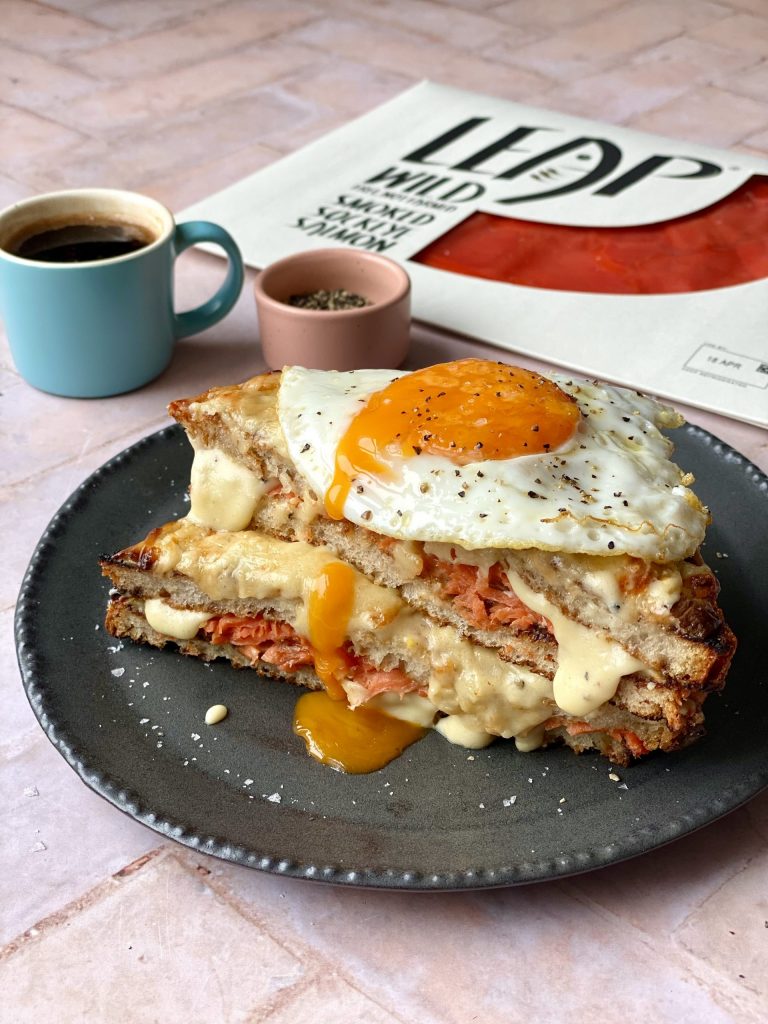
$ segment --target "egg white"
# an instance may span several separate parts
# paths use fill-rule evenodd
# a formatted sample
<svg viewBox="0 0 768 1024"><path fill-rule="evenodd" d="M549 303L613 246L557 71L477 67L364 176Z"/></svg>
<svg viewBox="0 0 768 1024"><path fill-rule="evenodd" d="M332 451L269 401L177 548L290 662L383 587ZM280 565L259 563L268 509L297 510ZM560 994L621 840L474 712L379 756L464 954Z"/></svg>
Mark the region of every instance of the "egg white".
<svg viewBox="0 0 768 1024"><path fill-rule="evenodd" d="M465 548L528 548L606 555L628 554L648 560L671 561L692 555L702 541L708 519L707 511L686 485L692 481L669 459L674 446L657 428L678 425L683 419L670 409L636 392L550 373L550 378L577 401L583 417L575 434L557 451L502 460L481 460L458 467L443 457L427 454L391 458L387 475L358 475L343 506L345 519L393 538L457 544ZM289 452L300 474L321 497L332 482L336 449L348 426L369 396L403 374L392 370L316 371L291 366L283 371L278 398L278 416Z"/></svg>

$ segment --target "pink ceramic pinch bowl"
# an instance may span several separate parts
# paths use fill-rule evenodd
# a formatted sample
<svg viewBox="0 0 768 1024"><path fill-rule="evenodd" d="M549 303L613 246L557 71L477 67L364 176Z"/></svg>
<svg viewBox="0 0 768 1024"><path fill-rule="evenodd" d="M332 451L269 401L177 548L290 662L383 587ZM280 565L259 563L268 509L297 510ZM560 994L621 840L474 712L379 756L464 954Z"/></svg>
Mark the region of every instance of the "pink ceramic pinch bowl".
<svg viewBox="0 0 768 1024"><path fill-rule="evenodd" d="M271 370L292 364L317 369L350 370L368 368L396 368L405 360L410 344L410 279L404 269L390 259L353 249L329 248L300 252L269 265L258 274L254 287L264 359ZM311 309L289 304L291 296L312 294L321 290L329 292L341 290L363 297L371 304L347 309Z"/></svg>

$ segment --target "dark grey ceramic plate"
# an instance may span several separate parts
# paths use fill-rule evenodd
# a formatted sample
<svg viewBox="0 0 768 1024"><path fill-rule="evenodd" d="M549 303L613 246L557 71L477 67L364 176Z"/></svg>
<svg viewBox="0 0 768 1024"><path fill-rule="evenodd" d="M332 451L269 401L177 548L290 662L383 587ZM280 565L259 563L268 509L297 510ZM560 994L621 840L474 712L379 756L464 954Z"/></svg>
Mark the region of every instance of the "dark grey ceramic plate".
<svg viewBox="0 0 768 1024"><path fill-rule="evenodd" d="M523 755L507 742L473 753L452 746L433 733L385 769L367 776L342 776L310 760L291 728L295 689L219 663L210 667L168 650L160 652L114 641L101 627L108 588L96 565L97 557L143 537L149 528L183 514L191 460L187 441L176 426L156 433L109 461L76 491L54 518L34 552L16 608L18 654L28 698L50 740L87 785L135 819L188 846L242 864L286 875L355 885L423 889L463 889L528 882L583 871L648 851L718 818L768 786L768 704L763 652L768 582L768 480L752 464L702 430L690 426L677 433L679 463L697 473L697 490L715 514L705 553L722 580L722 605L741 642L725 695L707 702L708 737L676 755L654 756L611 779L612 768L602 759L555 749ZM216 728L203 725L205 710L216 702L228 705L230 716Z"/></svg>

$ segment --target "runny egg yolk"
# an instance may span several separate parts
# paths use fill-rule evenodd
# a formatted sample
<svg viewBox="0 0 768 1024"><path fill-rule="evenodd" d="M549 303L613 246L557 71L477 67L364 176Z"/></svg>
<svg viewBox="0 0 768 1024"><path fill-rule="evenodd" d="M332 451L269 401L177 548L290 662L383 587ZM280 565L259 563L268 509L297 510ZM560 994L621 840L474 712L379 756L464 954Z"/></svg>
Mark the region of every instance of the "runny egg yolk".
<svg viewBox="0 0 768 1024"><path fill-rule="evenodd" d="M400 754L404 749L424 736L428 729L393 717L371 708L360 707L353 710L340 701L332 701L327 692L315 692L302 695L297 702L294 717L294 732L305 740L309 754L316 760L337 770L353 774L372 772L382 768Z"/></svg>
<svg viewBox="0 0 768 1024"><path fill-rule="evenodd" d="M303 738L312 757L338 770L350 773L372 772L384 766L426 733L426 729L369 708L349 709L342 683L348 672L349 660L343 648L354 603L355 571L343 562L329 562L312 582L308 602L308 633L313 650L315 670L326 691L304 694L297 703L294 718L294 731Z"/></svg>
<svg viewBox="0 0 768 1024"><path fill-rule="evenodd" d="M330 518L343 519L343 508L354 478L361 472L371 476L387 475L392 458L414 457L424 453L441 456L456 465L513 458L556 450L574 434L581 416L577 402L551 381L536 372L488 360L471 358L428 367L393 380L387 387L373 394L352 421L336 450L333 479L325 495L325 507Z"/></svg>
<svg viewBox="0 0 768 1024"><path fill-rule="evenodd" d="M341 682L346 675L348 663L343 647L347 634L347 627L353 609L355 586L355 569L341 562L329 562L312 583L308 603L308 625L309 639L314 653L315 671L323 683L329 696L336 700L346 700L346 695Z"/></svg>

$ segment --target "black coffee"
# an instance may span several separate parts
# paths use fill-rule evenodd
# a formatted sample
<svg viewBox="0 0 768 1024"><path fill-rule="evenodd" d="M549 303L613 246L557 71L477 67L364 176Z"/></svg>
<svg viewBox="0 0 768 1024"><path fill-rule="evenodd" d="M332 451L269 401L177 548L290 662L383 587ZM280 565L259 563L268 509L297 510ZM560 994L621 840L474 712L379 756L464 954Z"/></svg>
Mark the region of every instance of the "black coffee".
<svg viewBox="0 0 768 1024"><path fill-rule="evenodd" d="M154 240L145 229L138 225L126 224L102 224L84 223L45 228L25 238L11 249L14 255L29 260L59 263L77 263L110 259L140 250Z"/></svg>

